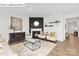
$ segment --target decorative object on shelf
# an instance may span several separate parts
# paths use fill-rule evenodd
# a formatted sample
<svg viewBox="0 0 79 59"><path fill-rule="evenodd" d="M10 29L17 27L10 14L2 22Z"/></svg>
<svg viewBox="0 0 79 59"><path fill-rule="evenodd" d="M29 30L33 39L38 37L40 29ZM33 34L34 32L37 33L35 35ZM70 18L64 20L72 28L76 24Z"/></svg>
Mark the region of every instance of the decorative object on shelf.
<svg viewBox="0 0 79 59"><path fill-rule="evenodd" d="M50 27L54 25L49 25Z"/></svg>
<svg viewBox="0 0 79 59"><path fill-rule="evenodd" d="M47 24L45 24L45 27L47 27Z"/></svg>
<svg viewBox="0 0 79 59"><path fill-rule="evenodd" d="M49 24L50 25L45 24L45 27L53 27L53 25Z"/></svg>
<svg viewBox="0 0 79 59"><path fill-rule="evenodd" d="M22 30L22 18L15 17L11 17L11 23L10 27L13 31L18 30Z"/></svg>
<svg viewBox="0 0 79 59"><path fill-rule="evenodd" d="M49 22L49 24L56 23L56 24L61 22L57 20L53 22Z"/></svg>
<svg viewBox="0 0 79 59"><path fill-rule="evenodd" d="M55 25L52 23L58 24L56 23L60 23L61 22L57 20L53 22L49 22L48 24L45 24L45 27L53 27Z"/></svg>

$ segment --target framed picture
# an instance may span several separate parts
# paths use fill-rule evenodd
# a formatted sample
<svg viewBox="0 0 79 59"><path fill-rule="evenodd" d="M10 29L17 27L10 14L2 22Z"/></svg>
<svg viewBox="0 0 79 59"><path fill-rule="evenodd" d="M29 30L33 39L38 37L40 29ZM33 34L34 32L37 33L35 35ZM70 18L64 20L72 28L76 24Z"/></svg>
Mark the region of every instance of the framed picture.
<svg viewBox="0 0 79 59"><path fill-rule="evenodd" d="M11 17L11 29L15 30L14 31L18 30L22 30L22 18L15 17Z"/></svg>

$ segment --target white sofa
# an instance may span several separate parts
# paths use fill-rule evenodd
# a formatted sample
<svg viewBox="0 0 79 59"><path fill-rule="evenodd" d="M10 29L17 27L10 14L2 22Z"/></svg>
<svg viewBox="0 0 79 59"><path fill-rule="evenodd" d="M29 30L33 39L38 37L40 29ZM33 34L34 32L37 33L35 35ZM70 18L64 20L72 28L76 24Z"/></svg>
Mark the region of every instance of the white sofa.
<svg viewBox="0 0 79 59"><path fill-rule="evenodd" d="M37 35L38 37L38 38L49 41L57 42L56 35L56 33L54 32L47 33L43 32Z"/></svg>

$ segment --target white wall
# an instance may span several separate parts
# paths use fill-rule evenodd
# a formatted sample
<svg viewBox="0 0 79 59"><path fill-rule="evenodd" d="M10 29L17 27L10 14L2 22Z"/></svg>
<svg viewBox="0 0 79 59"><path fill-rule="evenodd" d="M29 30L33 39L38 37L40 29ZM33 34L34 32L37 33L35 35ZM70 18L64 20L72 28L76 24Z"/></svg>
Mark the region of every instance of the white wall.
<svg viewBox="0 0 79 59"><path fill-rule="evenodd" d="M27 33L25 34L29 34L29 18L30 17L26 16L24 17L23 18L23 23L22 21L23 27L23 31Z"/></svg>
<svg viewBox="0 0 79 59"><path fill-rule="evenodd" d="M47 32L56 32L57 38L57 40L62 41L63 41L65 37L64 38L65 32L65 20L63 14L58 14L54 15L47 17L44 18L44 26L45 24L45 23L52 22L56 20L58 20L62 23L56 24L52 24L55 26L51 27L44 27L44 31Z"/></svg>

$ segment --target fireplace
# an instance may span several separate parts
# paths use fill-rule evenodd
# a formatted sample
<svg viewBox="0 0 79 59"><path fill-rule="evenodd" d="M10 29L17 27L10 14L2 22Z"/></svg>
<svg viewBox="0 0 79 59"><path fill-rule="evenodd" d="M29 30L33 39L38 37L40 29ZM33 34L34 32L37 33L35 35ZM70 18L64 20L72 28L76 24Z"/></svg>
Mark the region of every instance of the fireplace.
<svg viewBox="0 0 79 59"><path fill-rule="evenodd" d="M39 33L43 30L39 29L31 29L31 37L33 38L37 38L36 34L41 34Z"/></svg>
<svg viewBox="0 0 79 59"><path fill-rule="evenodd" d="M40 31L32 31L32 38L37 38L37 34L40 34Z"/></svg>

